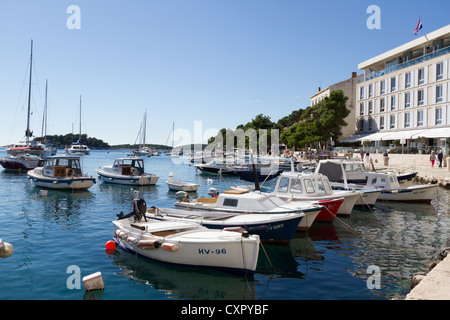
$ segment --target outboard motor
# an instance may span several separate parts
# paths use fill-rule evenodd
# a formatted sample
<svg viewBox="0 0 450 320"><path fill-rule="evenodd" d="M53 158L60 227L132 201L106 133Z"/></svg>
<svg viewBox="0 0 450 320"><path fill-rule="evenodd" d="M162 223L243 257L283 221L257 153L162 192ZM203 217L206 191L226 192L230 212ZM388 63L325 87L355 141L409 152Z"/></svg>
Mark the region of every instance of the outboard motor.
<svg viewBox="0 0 450 320"><path fill-rule="evenodd" d="M183 191L178 191L175 195L176 199L179 201L185 201L189 199L189 194L187 192Z"/></svg>
<svg viewBox="0 0 450 320"><path fill-rule="evenodd" d="M145 200L140 198L137 198L133 199L133 211L126 215L124 215L122 211L117 216L119 220L135 216L135 221L140 221L143 217L146 222L147 222L147 220L145 214L147 210L147 208Z"/></svg>
<svg viewBox="0 0 450 320"><path fill-rule="evenodd" d="M218 197L219 193L219 190L216 188L209 188L208 192L208 196L209 195L212 197Z"/></svg>

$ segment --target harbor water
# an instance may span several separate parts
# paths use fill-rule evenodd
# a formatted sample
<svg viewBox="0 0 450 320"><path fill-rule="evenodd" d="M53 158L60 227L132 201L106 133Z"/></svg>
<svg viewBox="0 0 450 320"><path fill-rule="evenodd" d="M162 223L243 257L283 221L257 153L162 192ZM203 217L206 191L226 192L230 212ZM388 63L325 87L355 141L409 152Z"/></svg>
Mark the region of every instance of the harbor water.
<svg viewBox="0 0 450 320"><path fill-rule="evenodd" d="M355 209L349 218L339 218L332 223L315 224L308 232L298 232L288 246L262 245L255 275L248 278L206 269L168 265L136 256L118 249L112 252L105 249L105 243L113 237L113 221L118 213L132 211L132 199L138 196L144 197L148 207L173 207L176 192L169 191L166 182L172 172L174 179L200 183L200 188L195 195L206 196L209 188L214 187L222 191L243 182L236 178L199 174L194 166L181 158L173 159L169 156L154 156L145 159L146 171L157 174L160 178L155 187L131 187L109 184L98 181L90 190L77 192L49 190L47 195L41 195L40 190L24 174L10 173L0 168L0 239L13 245L14 251L11 256L0 260L2 279L1 300L73 300L92 299L115 300L175 300L179 299L212 300L226 299L241 300L300 300L304 299L381 300L403 297L409 292L411 278L415 272L427 272L429 265L442 248L449 246L450 214L450 191L439 187L431 205L419 204L378 203L370 210ZM115 158L126 156L128 150L114 151L93 151L82 159L84 171L96 177L95 169L103 165L111 165ZM85 292L81 278L100 271L106 288L100 291ZM0 156L6 155L3 149Z"/></svg>

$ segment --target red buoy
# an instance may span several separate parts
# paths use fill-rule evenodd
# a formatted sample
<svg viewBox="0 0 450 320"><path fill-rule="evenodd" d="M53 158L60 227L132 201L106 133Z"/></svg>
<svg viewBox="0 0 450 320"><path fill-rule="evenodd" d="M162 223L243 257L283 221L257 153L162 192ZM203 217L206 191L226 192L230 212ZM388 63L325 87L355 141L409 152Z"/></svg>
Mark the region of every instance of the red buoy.
<svg viewBox="0 0 450 320"><path fill-rule="evenodd" d="M116 244L115 241L111 240L107 241L105 245L106 249L111 250L115 249L116 248Z"/></svg>

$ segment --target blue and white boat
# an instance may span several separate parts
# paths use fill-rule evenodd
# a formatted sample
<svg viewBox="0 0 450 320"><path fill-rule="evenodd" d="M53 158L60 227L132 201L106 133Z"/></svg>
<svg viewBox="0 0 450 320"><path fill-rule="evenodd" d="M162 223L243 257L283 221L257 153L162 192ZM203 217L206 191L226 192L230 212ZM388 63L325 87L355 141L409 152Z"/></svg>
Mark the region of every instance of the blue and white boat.
<svg viewBox="0 0 450 320"><path fill-rule="evenodd" d="M57 189L82 190L90 188L95 182L95 178L89 175L83 174L79 157L63 156L55 156L45 159L43 167L37 167L27 172L28 177L33 181L36 186L53 189Z"/></svg>
<svg viewBox="0 0 450 320"><path fill-rule="evenodd" d="M159 177L154 174L144 172L144 160L140 158L119 158L114 161L113 165L102 166L96 170L100 180L104 182L116 184L138 186L147 186L154 185L158 182Z"/></svg>
<svg viewBox="0 0 450 320"><path fill-rule="evenodd" d="M231 214L227 212L213 212L202 210L190 210L170 208L152 208L147 211L147 217L157 220L170 221L180 221L197 223L211 229L221 229L230 231L234 230L239 232L246 231L250 234L255 234L259 236L261 241L266 243L286 245L290 242L296 231L299 224L304 217L304 213L283 213L285 214L275 213L249 214L237 213Z"/></svg>

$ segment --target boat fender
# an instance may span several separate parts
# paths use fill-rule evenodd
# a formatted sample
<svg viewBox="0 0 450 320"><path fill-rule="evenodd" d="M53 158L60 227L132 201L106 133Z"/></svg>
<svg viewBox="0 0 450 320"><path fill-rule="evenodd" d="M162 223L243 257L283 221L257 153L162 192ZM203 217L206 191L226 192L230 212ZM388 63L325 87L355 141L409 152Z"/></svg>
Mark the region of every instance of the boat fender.
<svg viewBox="0 0 450 320"><path fill-rule="evenodd" d="M138 239L134 237L129 236L128 238L127 236L127 241L131 243L137 243L138 241Z"/></svg>
<svg viewBox="0 0 450 320"><path fill-rule="evenodd" d="M209 195L214 198L218 197L219 193L219 190L216 188L212 188L214 187L208 189L208 195Z"/></svg>
<svg viewBox="0 0 450 320"><path fill-rule="evenodd" d="M123 240L126 240L128 237L127 233L121 230L116 230L115 233L116 236Z"/></svg>
<svg viewBox="0 0 450 320"><path fill-rule="evenodd" d="M141 249L148 250L158 249L161 245L161 242L158 240L141 240L137 242L137 247Z"/></svg>
<svg viewBox="0 0 450 320"><path fill-rule="evenodd" d="M11 256L14 250L13 246L10 243L4 242L0 239L0 258L7 258Z"/></svg>
<svg viewBox="0 0 450 320"><path fill-rule="evenodd" d="M178 250L178 246L176 244L170 243L163 243L161 247L165 250L169 251L174 252Z"/></svg>
<svg viewBox="0 0 450 320"><path fill-rule="evenodd" d="M175 196L178 201L187 201L189 198L189 194L187 192L183 191L178 191L175 195Z"/></svg>
<svg viewBox="0 0 450 320"><path fill-rule="evenodd" d="M244 232L245 229L241 227L227 227L222 230L226 231L235 232L241 233Z"/></svg>

